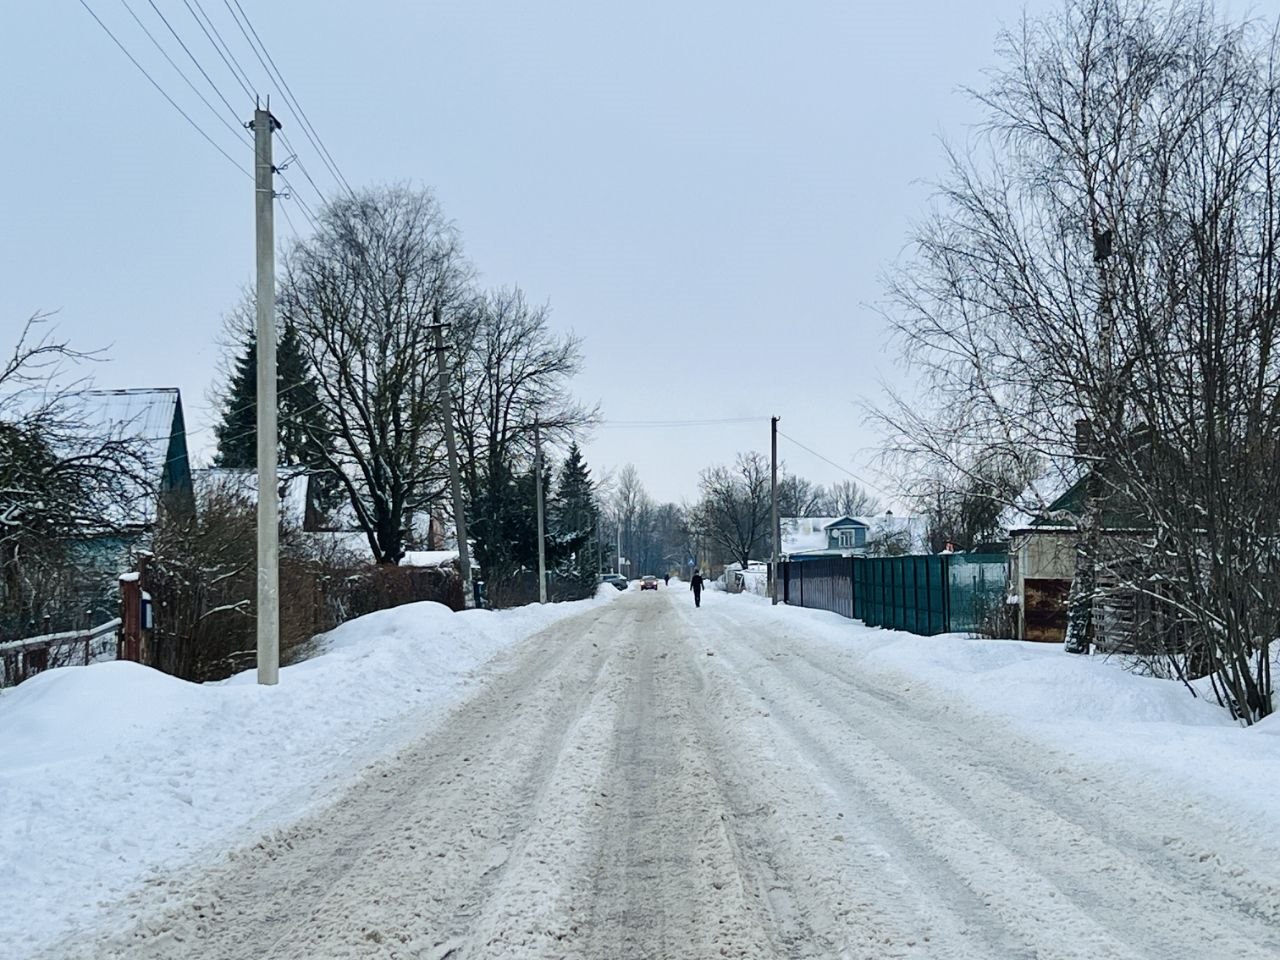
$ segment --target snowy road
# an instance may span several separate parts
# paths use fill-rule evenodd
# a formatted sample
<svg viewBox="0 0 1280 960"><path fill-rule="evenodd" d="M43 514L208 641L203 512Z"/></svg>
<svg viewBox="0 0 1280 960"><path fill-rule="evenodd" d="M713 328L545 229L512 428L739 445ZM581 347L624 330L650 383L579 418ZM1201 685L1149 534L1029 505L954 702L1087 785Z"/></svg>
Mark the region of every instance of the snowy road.
<svg viewBox="0 0 1280 960"><path fill-rule="evenodd" d="M499 657L487 682L422 741L380 765L329 810L192 878L153 884L121 908L119 933L53 949L48 957L215 958L634 958L789 957L838 958L1272 958L1280 956L1280 864L1177 798L1127 783L1020 739L999 723L935 697L886 692L833 647L744 614L752 600L712 594L698 611L675 584L670 592L630 594L555 625Z"/></svg>

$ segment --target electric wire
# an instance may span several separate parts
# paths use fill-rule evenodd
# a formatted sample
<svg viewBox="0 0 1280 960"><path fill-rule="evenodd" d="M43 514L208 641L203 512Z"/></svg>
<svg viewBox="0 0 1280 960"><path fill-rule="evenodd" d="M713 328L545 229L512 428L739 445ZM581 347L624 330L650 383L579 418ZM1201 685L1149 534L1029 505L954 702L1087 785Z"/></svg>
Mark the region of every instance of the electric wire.
<svg viewBox="0 0 1280 960"><path fill-rule="evenodd" d="M354 192L329 151L310 120L302 109L301 105L278 68L241 5L240 0L234 0L235 6L240 12L245 22L269 63L289 99L296 110L300 120L314 135L324 156L327 157L338 177L348 193L354 197Z"/></svg>
<svg viewBox="0 0 1280 960"><path fill-rule="evenodd" d="M321 160L335 180L343 186L351 196L355 198L355 193L345 179L294 97L278 70L273 72L274 63L268 67L269 54L263 45L259 52L260 38L255 45L256 33L237 0L233 9L231 0L224 0L224 4L260 64L297 120L304 134L316 150ZM238 8L241 14L235 13Z"/></svg>
<svg viewBox="0 0 1280 960"><path fill-rule="evenodd" d="M124 54L164 98L188 123L199 134L234 166L247 177L252 180L254 175L236 160L211 137L164 89L129 51L119 39L107 26L85 0L78 0L94 20Z"/></svg>
<svg viewBox="0 0 1280 960"><path fill-rule="evenodd" d="M779 429L778 436L783 437L798 447L831 466L843 472L867 488L875 490L886 496L892 496L889 492L880 486L867 480L840 464L790 436Z"/></svg>
<svg viewBox="0 0 1280 960"><path fill-rule="evenodd" d="M257 102L257 94L251 89L252 84L243 68L198 0L183 0L184 4L249 100Z"/></svg>
<svg viewBox="0 0 1280 960"><path fill-rule="evenodd" d="M138 26L173 69L219 121L238 139L242 139L245 134L244 129L235 127L203 94L158 41L147 26L139 17L127 0L119 0ZM156 4L148 0L154 9Z"/></svg>
<svg viewBox="0 0 1280 960"><path fill-rule="evenodd" d="M286 206L282 204L280 207L281 213L283 214L288 225L295 238L300 238L300 234L291 217Z"/></svg>
<svg viewBox="0 0 1280 960"><path fill-rule="evenodd" d="M238 123L241 117L209 74L172 25L168 19L153 0L148 0L149 4L184 51L219 98L223 103L234 120Z"/></svg>
<svg viewBox="0 0 1280 960"><path fill-rule="evenodd" d="M326 198L324 193L315 182L300 156L294 148L283 131L279 131L278 135L285 148L296 158L296 162L304 177L316 193L321 204L327 203Z"/></svg>
<svg viewBox="0 0 1280 960"><path fill-rule="evenodd" d="M312 210L305 200L301 197L285 174L277 168L276 173L285 185L289 192L290 198L294 200L297 204L313 230L318 230L318 222L317 218Z"/></svg>
<svg viewBox="0 0 1280 960"><path fill-rule="evenodd" d="M603 420L598 422L597 426L628 428L659 428L693 426L703 426L738 423L760 423L768 419L763 417L734 417L730 418L712 418L673 420Z"/></svg>

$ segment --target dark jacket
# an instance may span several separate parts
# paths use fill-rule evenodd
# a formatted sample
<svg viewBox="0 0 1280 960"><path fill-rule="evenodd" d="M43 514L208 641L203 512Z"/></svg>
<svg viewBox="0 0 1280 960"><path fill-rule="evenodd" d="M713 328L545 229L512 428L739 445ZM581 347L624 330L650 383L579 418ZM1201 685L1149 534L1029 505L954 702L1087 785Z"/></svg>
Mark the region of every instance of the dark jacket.
<svg viewBox="0 0 1280 960"><path fill-rule="evenodd" d="M701 575L697 573L694 573L690 581L690 589L697 593L703 589L703 579Z"/></svg>

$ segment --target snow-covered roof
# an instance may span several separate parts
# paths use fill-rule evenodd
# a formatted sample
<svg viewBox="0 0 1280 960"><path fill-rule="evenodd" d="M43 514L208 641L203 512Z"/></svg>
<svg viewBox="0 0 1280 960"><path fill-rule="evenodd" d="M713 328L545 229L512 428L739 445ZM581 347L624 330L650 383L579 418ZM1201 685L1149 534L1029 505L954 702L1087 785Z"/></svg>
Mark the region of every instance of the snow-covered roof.
<svg viewBox="0 0 1280 960"><path fill-rule="evenodd" d="M193 480L198 506L216 494L224 494L234 496L253 506L257 505L258 488L257 469L248 468L210 467L193 471ZM277 468L281 520L287 526L302 528L306 515L309 480L308 474L296 467L282 465Z"/></svg>
<svg viewBox="0 0 1280 960"><path fill-rule="evenodd" d="M187 472L186 445L179 389L170 387L79 391L65 400L65 421L74 427L70 446L90 450L109 442L123 442L127 445L133 467L135 494L119 506L118 515L104 519L123 526L148 525L156 519L160 495L166 479Z"/></svg>
<svg viewBox="0 0 1280 960"><path fill-rule="evenodd" d="M816 550L825 550L829 544L826 528L836 518L824 517L786 517L780 519L781 535L781 546L783 554L801 553Z"/></svg>
<svg viewBox="0 0 1280 960"><path fill-rule="evenodd" d="M428 567L436 567L443 566L457 562L459 555L458 550L407 550L401 560L401 566Z"/></svg>
<svg viewBox="0 0 1280 960"><path fill-rule="evenodd" d="M882 515L850 517L789 517L780 519L782 553L786 555L810 553L829 550L828 528L851 525L848 520L865 527L867 545L891 537L901 537L908 542L902 545L911 552L924 552L927 547L927 524L924 516L898 515L887 513ZM846 550L841 552L850 553L854 551Z"/></svg>

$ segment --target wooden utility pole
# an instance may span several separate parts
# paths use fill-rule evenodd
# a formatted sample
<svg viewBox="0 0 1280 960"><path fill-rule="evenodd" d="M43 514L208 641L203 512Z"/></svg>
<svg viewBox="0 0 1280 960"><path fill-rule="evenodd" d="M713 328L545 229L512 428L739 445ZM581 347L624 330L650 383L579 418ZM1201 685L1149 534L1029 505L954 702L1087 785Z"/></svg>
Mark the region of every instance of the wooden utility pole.
<svg viewBox="0 0 1280 960"><path fill-rule="evenodd" d="M777 591L778 569L780 554L780 528L777 474L777 426L780 418L775 416L771 418L771 528L772 556L768 588L771 604L776 605L778 601Z"/></svg>
<svg viewBox="0 0 1280 960"><path fill-rule="evenodd" d="M272 135L281 125L269 111L258 108L250 125L255 136L256 295L256 354L257 362L256 407L258 496L257 505L257 675L259 684L273 685L278 682L279 654L279 602L278 579L279 543L279 511L277 481L278 444L275 297L275 262L273 220L275 195L273 182Z"/></svg>
<svg viewBox="0 0 1280 960"><path fill-rule="evenodd" d="M437 303L433 308L433 324L438 367L438 385L446 445L459 558L459 566L465 610L475 606L473 592L464 503L461 490L461 483L452 413L448 366L443 335L444 325L440 318L440 309Z"/></svg>
<svg viewBox="0 0 1280 960"><path fill-rule="evenodd" d="M539 420L535 416L534 427L535 451L535 484L537 504L538 566L539 588L539 602L543 604L547 603L546 569L545 564L545 539L544 502L542 482L542 455L540 439L540 427Z"/></svg>

